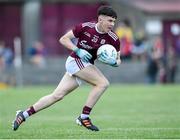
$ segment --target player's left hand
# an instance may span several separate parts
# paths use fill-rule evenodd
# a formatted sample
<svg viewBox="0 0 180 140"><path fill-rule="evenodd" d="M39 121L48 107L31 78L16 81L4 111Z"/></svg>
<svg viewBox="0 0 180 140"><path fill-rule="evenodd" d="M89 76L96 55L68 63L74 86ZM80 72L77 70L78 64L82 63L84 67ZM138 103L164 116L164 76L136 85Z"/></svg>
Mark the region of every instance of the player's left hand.
<svg viewBox="0 0 180 140"><path fill-rule="evenodd" d="M92 55L87 51L83 49L77 48L76 48L75 52L79 57L80 58L85 62L89 62L89 61L92 57Z"/></svg>
<svg viewBox="0 0 180 140"><path fill-rule="evenodd" d="M112 66L116 66L117 62L116 59L112 58L113 57L108 57L107 53L106 52L102 52L104 53L101 53L101 57L99 59L103 62L107 64Z"/></svg>

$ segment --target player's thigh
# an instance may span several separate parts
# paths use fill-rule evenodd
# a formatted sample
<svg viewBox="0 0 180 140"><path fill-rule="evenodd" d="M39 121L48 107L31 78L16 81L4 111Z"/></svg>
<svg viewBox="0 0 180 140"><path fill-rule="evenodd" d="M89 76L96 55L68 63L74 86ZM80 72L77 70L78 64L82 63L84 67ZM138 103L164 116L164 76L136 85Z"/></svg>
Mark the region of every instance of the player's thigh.
<svg viewBox="0 0 180 140"><path fill-rule="evenodd" d="M65 73L65 74L55 90L54 90L53 94L60 94L65 95L69 93L78 87L79 85L76 78L77 77L71 76L67 73Z"/></svg>
<svg viewBox="0 0 180 140"><path fill-rule="evenodd" d="M88 66L81 70L74 74L81 79L82 79L87 82L93 85L104 84L109 85L109 83L107 79L98 68L94 65L89 65L91 66Z"/></svg>

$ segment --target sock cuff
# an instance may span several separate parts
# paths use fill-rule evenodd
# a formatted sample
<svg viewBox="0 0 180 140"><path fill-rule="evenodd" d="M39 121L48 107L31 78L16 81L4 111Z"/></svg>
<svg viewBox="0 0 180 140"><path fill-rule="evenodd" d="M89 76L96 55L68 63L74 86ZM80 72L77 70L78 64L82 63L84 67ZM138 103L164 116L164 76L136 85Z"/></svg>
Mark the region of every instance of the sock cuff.
<svg viewBox="0 0 180 140"><path fill-rule="evenodd" d="M89 106L84 106L82 113L82 114L86 114L89 115L92 109L93 108L87 107Z"/></svg>
<svg viewBox="0 0 180 140"><path fill-rule="evenodd" d="M33 106L31 106L27 111L29 115L30 116L35 113L36 113L36 112Z"/></svg>

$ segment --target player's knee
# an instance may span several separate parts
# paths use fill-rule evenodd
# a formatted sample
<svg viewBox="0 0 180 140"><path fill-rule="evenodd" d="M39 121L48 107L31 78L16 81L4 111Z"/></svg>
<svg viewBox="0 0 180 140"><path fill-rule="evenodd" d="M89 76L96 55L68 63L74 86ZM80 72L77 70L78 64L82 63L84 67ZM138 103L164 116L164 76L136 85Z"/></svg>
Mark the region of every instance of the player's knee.
<svg viewBox="0 0 180 140"><path fill-rule="evenodd" d="M53 99L53 100L58 101L63 99L64 97L64 95L62 94L54 94L52 95Z"/></svg>
<svg viewBox="0 0 180 140"><path fill-rule="evenodd" d="M105 79L101 81L98 86L99 86L104 89L107 89L108 88L110 84L108 80L106 79Z"/></svg>
<svg viewBox="0 0 180 140"><path fill-rule="evenodd" d="M107 79L104 83L104 87L107 88L108 88L110 84L108 80Z"/></svg>

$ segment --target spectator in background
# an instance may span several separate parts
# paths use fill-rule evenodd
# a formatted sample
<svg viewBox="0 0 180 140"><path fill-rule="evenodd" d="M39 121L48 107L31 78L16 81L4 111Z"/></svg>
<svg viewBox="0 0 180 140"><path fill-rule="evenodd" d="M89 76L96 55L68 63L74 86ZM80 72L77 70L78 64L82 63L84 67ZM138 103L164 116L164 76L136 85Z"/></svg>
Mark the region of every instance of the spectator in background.
<svg viewBox="0 0 180 140"><path fill-rule="evenodd" d="M178 49L174 47L170 39L168 40L167 51L167 81L170 83L174 83L175 81L175 77L177 70L177 56L178 50L175 49Z"/></svg>
<svg viewBox="0 0 180 140"><path fill-rule="evenodd" d="M119 23L119 24L115 30L115 32L121 41L121 58L124 59L130 59L131 57L131 51L133 44L133 34L129 20L125 19L124 21Z"/></svg>
<svg viewBox="0 0 180 140"><path fill-rule="evenodd" d="M148 60L147 65L147 71L148 83L154 84L154 82L155 84L157 80L158 66L157 60L155 56L155 50L152 48L151 52L148 54L148 57L147 62Z"/></svg>
<svg viewBox="0 0 180 140"><path fill-rule="evenodd" d="M134 44L131 51L132 53L132 59L135 60L144 60L142 61L146 60L146 55L147 51L150 46L149 41L148 43L147 37L143 34L145 33L139 33L136 37L134 43Z"/></svg>
<svg viewBox="0 0 180 140"><path fill-rule="evenodd" d="M35 65L41 68L44 68L46 64L45 58L44 54L45 56L45 48L42 42L38 41L37 41L35 42L34 42L33 46L28 49L28 53L30 57L30 62Z"/></svg>
<svg viewBox="0 0 180 140"><path fill-rule="evenodd" d="M159 73L161 83L162 82L165 80L165 76L166 74L164 65L163 60L163 51L164 53L162 42L160 37L157 37L154 41L153 45L151 46L153 47L149 47L148 57L147 61L148 59L147 74L148 78L148 82L154 84L152 83L156 83L157 81L158 71Z"/></svg>
<svg viewBox="0 0 180 140"><path fill-rule="evenodd" d="M13 52L11 48L5 48L4 52L5 66L6 68L10 68L12 66L14 58Z"/></svg>
<svg viewBox="0 0 180 140"><path fill-rule="evenodd" d="M2 41L0 41L0 66L1 68L5 68L5 69L10 67L11 65L12 67L13 59L14 59L13 52L11 48L5 47L5 43Z"/></svg>
<svg viewBox="0 0 180 140"><path fill-rule="evenodd" d="M160 83L165 83L167 82L167 78L166 63L164 57L164 46L162 42L162 38L159 36L155 38L153 43L154 51L154 56L157 62L158 66L158 78L160 79L158 79Z"/></svg>
<svg viewBox="0 0 180 140"><path fill-rule="evenodd" d="M1 89L3 87L7 87L7 84L12 84L13 82L13 73L12 73L13 71L12 66L14 58L13 52L11 48L5 46L5 42L4 41L0 41L0 82L1 80L0 85Z"/></svg>
<svg viewBox="0 0 180 140"><path fill-rule="evenodd" d="M5 67L5 63L3 53L4 53L5 45L3 41L0 41L0 71L2 71Z"/></svg>
<svg viewBox="0 0 180 140"><path fill-rule="evenodd" d="M180 35L178 35L178 37L175 43L175 50L177 57L180 57Z"/></svg>

